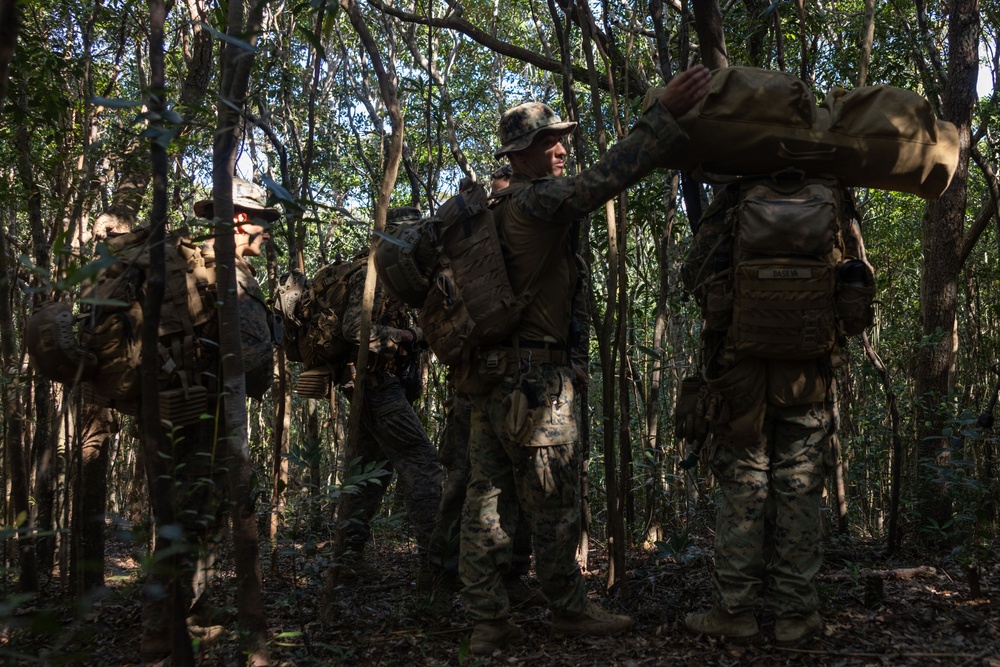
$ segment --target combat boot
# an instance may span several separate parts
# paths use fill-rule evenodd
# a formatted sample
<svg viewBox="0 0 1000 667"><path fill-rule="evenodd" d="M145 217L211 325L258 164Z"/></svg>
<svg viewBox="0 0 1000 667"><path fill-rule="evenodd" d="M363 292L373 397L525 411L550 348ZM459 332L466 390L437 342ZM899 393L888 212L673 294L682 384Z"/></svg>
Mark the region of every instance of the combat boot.
<svg viewBox="0 0 1000 667"><path fill-rule="evenodd" d="M525 635L521 628L506 619L488 621L481 621L476 623L471 636L469 648L470 652L475 655L491 655L495 650L502 649L510 644L523 641Z"/></svg>
<svg viewBox="0 0 1000 667"><path fill-rule="evenodd" d="M778 618L775 623L775 637L777 646L788 648L793 648L799 646L811 638L822 629L823 625L820 615L816 612L812 613L804 617Z"/></svg>
<svg viewBox="0 0 1000 667"><path fill-rule="evenodd" d="M760 634L756 619L751 611L732 613L714 607L708 611L691 613L685 617L685 624L690 633L708 635L734 643L745 643L754 639Z"/></svg>
<svg viewBox="0 0 1000 667"><path fill-rule="evenodd" d="M630 616L611 613L595 603L588 601L584 610L576 614L563 615L554 613L550 624L553 632L564 635L580 636L584 635L595 636L610 636L620 634L629 628L635 622Z"/></svg>

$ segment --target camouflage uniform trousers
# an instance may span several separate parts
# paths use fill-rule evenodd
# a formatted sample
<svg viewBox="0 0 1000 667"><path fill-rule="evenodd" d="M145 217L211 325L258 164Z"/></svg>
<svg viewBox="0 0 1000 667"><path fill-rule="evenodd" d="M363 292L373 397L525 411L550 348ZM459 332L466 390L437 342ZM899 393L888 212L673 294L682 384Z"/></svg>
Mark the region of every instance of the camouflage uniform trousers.
<svg viewBox="0 0 1000 667"><path fill-rule="evenodd" d="M349 517L345 532L344 546L359 555L371 536L370 520L377 513L393 471L398 474L407 516L415 532L418 548L422 553L427 549L436 524L441 496L442 472L436 460L436 452L412 406L407 401L398 379L392 374L377 371L365 389L362 422L357 444L360 461L348 471L349 477L371 464L385 462L378 481L366 481L344 499L344 516Z"/></svg>
<svg viewBox="0 0 1000 667"><path fill-rule="evenodd" d="M439 520L432 537L431 552L444 559L431 564L444 571L457 572L459 556L459 543L462 509L466 496L469 474L469 444L473 406L471 398L465 393L456 391L452 395L439 448L438 459L446 473L440 508ZM530 569L531 549L531 529L527 514L520 510L513 536L513 554L510 575L525 576Z"/></svg>
<svg viewBox="0 0 1000 667"><path fill-rule="evenodd" d="M567 615L581 612L585 606L585 584L575 557L580 538L580 469L582 461L573 406L574 392L570 367L544 364L529 370L519 381L509 377L486 393L473 395L472 428L470 438L470 477L462 516L460 573L463 583L462 600L472 621L503 619L509 614L509 603L501 574L510 569L512 559L511 518L517 515L518 502L528 512L535 554L535 568L542 590L553 612ZM513 424L518 437L512 436L509 421L510 396L519 391L527 394L529 429Z"/></svg>
<svg viewBox="0 0 1000 667"><path fill-rule="evenodd" d="M829 401L795 406L767 405L762 435L755 446L736 446L724 439L717 439L711 459L712 469L720 484L721 498L716 527L714 580L717 607L734 612L752 609L760 595L779 618L804 616L816 610L819 603L814 580L822 563L820 510L824 479L833 462L832 439L836 422L836 409Z"/></svg>

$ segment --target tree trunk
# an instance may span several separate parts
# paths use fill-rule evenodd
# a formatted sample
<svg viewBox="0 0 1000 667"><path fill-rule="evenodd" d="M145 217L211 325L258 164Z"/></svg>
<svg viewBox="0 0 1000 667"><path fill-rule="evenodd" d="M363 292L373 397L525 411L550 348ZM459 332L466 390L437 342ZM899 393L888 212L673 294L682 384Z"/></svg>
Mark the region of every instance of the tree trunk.
<svg viewBox="0 0 1000 667"><path fill-rule="evenodd" d="M111 410L93 405L83 405L77 420L77 435L80 446L80 473L71 521L74 538L71 542L71 554L70 587L78 595L103 587L104 581L107 481L110 442L116 429L114 417Z"/></svg>
<svg viewBox="0 0 1000 667"><path fill-rule="evenodd" d="M968 185L972 113L977 98L976 87L978 68L979 0L953 0L950 9L948 41L948 70L942 101L942 117L955 124L959 132L960 149L957 169L949 188L938 198L929 202L924 216L922 244L924 259L921 287L922 326L925 342L920 348L914 392L918 398L917 435L919 459L939 468L948 466L950 458L949 442L941 435L952 410L950 394L954 387L954 372L957 347L957 309L958 281ZM918 464L918 515L942 528L951 519L952 507L945 487L935 480L942 478L942 471Z"/></svg>
<svg viewBox="0 0 1000 667"><path fill-rule="evenodd" d="M213 150L213 185L218 293L224 297L220 314L220 350L224 390L221 409L228 436L225 441L228 452L232 531L237 585L237 608L242 648L249 653L248 661L252 666L270 664L267 642L267 624L263 601L262 573L259 558L257 521L254 507L252 473L249 457L246 403L246 386L241 348L235 265L235 241L232 231L233 209L232 186L239 135L241 131L240 113L245 109L250 72L255 57L238 43L224 43L222 49L221 102L218 106L218 122ZM234 2L229 5L226 33L235 39L247 39L251 46L255 45L260 31L263 3L253 4L244 23L243 3Z"/></svg>
<svg viewBox="0 0 1000 667"><path fill-rule="evenodd" d="M6 466L9 471L14 525L17 529L17 544L19 571L18 588L24 592L38 591L38 578L33 541L30 536L30 501L29 472L24 447L24 384L3 383L2 392L5 428L3 442ZM7 239L15 236L5 228L0 235L0 350L5 368L19 368L21 359L17 352L15 342L17 338L14 331L15 318L11 307L13 270L9 263L10 250L7 246Z"/></svg>
<svg viewBox="0 0 1000 667"><path fill-rule="evenodd" d="M384 63L376 43L365 22L360 9L354 0L340 0L340 5L347 14L365 49L378 80L381 97L389 118L392 131L382 179L379 188L375 207L374 224L375 231L381 231L385 228L386 214L399 169L404 141L404 121L398 95L398 81L392 57ZM359 345L356 363L357 375L355 380L348 423L348 436L344 448L343 461L351 461L356 455L356 435L360 429L367 367L368 345ZM375 252L368 254L368 261L362 305L363 312L372 313L376 281L376 275L373 266ZM335 551L338 556L343 552L343 530L338 528L351 518L344 516L345 505L342 497L338 513L338 526ZM368 341L371 322L370 316L359 319L361 326L359 340ZM334 568L332 584L336 585L341 568Z"/></svg>

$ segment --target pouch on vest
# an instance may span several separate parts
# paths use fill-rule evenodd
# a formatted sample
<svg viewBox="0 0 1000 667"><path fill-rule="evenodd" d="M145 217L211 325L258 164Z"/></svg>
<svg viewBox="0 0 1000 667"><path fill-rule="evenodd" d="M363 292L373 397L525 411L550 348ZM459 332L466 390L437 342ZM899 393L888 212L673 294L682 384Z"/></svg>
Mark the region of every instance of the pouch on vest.
<svg viewBox="0 0 1000 667"><path fill-rule="evenodd" d="M874 322L875 275L872 266L864 259L852 259L838 267L835 306L836 314L841 332L848 336L860 335Z"/></svg>
<svg viewBox="0 0 1000 667"><path fill-rule="evenodd" d="M701 374L686 377L682 379L674 412L674 429L675 437L679 440L683 439L690 443L703 442L708 433L708 386Z"/></svg>

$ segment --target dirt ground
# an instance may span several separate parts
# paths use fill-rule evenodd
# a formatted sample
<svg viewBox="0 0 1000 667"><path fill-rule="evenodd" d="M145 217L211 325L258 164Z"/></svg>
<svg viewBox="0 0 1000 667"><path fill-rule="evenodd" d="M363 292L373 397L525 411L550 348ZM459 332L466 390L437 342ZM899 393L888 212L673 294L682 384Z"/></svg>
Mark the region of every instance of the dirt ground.
<svg viewBox="0 0 1000 667"><path fill-rule="evenodd" d="M607 607L634 615L637 625L625 635L613 638L565 639L551 636L545 609L514 609L511 617L528 633L525 643L486 658L468 656L467 646L470 630L457 595L433 604L415 591L416 556L411 547L381 538L375 542L370 559L381 575L340 586L323 614L322 548L287 548L279 554L275 576L265 560L265 591L274 665L525 665L637 667L643 665L986 665L1000 667L1000 611L994 601L1000 582L1000 565L994 561L980 568L983 597L971 599L967 576L954 564L926 562L919 554L906 554L889 561L879 560L873 548L860 544L831 546L819 582L825 630L805 648L790 650L774 646L772 617L764 608L758 611L763 633L759 642L749 646L730 646L684 632L683 614L706 607L710 599L711 544L690 543L667 559L652 552L635 554L629 563L626 595L611 599L602 593L607 571L606 555L600 544L593 545L587 578L591 597ZM113 538L109 541L106 592L75 604L24 606L0 636L0 663L35 665L137 665L140 627L139 585L141 569L129 542ZM199 665L243 665L231 627L213 641L199 643L196 660ZM224 571L212 593L217 608L232 608L235 594L231 571Z"/></svg>

